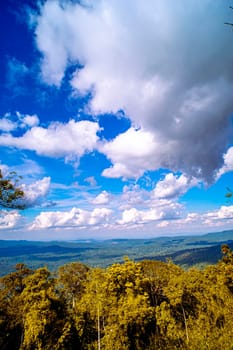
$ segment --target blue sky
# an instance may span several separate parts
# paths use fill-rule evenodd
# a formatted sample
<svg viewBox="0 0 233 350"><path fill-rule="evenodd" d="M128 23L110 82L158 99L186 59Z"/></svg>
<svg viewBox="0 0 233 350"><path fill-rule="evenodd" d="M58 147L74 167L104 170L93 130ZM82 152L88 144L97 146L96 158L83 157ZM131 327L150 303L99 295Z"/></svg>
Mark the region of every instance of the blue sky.
<svg viewBox="0 0 233 350"><path fill-rule="evenodd" d="M24 190L27 209L23 211L3 210L0 214L0 239L64 239L125 237L148 237L172 234L200 233L232 229L233 217L233 203L225 201L226 187L232 187L233 151L232 119L233 113L233 35L230 27L223 23L233 21L230 1L191 0L187 1L159 0L94 0L73 1L69 0L26 1L6 0L0 3L1 40L0 71L0 144L1 153L0 166L4 174L14 171L23 176L21 185Z"/></svg>

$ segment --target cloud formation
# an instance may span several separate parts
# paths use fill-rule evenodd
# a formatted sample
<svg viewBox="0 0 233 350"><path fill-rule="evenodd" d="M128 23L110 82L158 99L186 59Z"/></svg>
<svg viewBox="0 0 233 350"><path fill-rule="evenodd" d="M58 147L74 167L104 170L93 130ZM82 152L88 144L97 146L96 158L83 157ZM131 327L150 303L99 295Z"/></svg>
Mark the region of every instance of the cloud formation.
<svg viewBox="0 0 233 350"><path fill-rule="evenodd" d="M154 202L152 208L145 210L139 210L133 207L129 209L124 210L122 213L122 218L117 222L121 225L127 225L138 224L136 225L146 224L152 222L159 222L165 220L175 220L181 217L182 210L182 206L178 203L171 201L165 200L161 200L156 203Z"/></svg>
<svg viewBox="0 0 233 350"><path fill-rule="evenodd" d="M24 118L24 123L31 124L32 127L21 136L16 137L9 133L0 135L0 145L2 146L15 147L21 149L31 150L36 152L39 155L51 157L64 157L67 161L81 157L86 152L91 152L96 146L98 139L97 132L99 129L98 123L87 121L82 121L78 122L71 120L67 123L52 123L46 128L38 126L33 126L35 120L32 115L30 118Z"/></svg>
<svg viewBox="0 0 233 350"><path fill-rule="evenodd" d="M34 221L30 227L30 229L60 228L81 228L96 227L94 228L103 227L109 225L111 214L112 216L112 210L107 208L96 208L91 211L84 210L79 208L73 208L69 211L44 212L36 217Z"/></svg>
<svg viewBox="0 0 233 350"><path fill-rule="evenodd" d="M233 171L233 147L230 147L224 155L223 157L224 161L224 163L222 167L219 170L217 174L217 178L218 178L225 173L232 171Z"/></svg>
<svg viewBox="0 0 233 350"><path fill-rule="evenodd" d="M197 185L198 184L196 179L192 178L192 179L187 178L185 175L175 176L174 174L170 173L166 175L164 179L159 181L156 185L155 189L153 190L155 198L164 199L174 198L178 198L184 194L191 188Z"/></svg>
<svg viewBox="0 0 233 350"><path fill-rule="evenodd" d="M0 213L0 229L11 229L17 226L22 217L21 216L18 211L9 211L1 210Z"/></svg>
<svg viewBox="0 0 233 350"><path fill-rule="evenodd" d="M15 129L15 125L12 121L7 118L7 116L5 116L0 119L0 131L3 132L7 132L11 131Z"/></svg>
<svg viewBox="0 0 233 350"><path fill-rule="evenodd" d="M103 171L102 175L106 177L115 178L121 177L130 178L141 177L146 170L151 170L160 165L157 161L158 153L160 153L159 149L160 143L151 132L130 128L124 133L119 135L112 141L99 145L99 150L107 156L112 162L113 166ZM166 146L165 144L163 154L165 155L165 150Z"/></svg>
<svg viewBox="0 0 233 350"><path fill-rule="evenodd" d="M119 147L119 139L109 145L113 150L105 152L113 162L112 168L105 170L103 174L110 177L124 176L131 177L134 172L141 174L150 158L150 168L166 167L174 171L180 170L210 181L214 173L222 164L222 155L226 150L229 139L229 119L233 109L233 81L232 60L233 48L230 44L232 40L232 32L223 24L229 17L228 1L224 5L219 1L210 4L209 0L190 0L188 4L180 4L171 0L126 1L118 0L84 1L82 5L68 1L61 4L58 0L45 2L37 19L35 32L37 47L42 52L41 70L44 81L59 86L70 62L79 62L82 67L75 72L71 82L74 89L83 95L92 92L93 97L89 104L90 111L94 114L124 110L134 124L140 126L144 133L150 133L154 143L150 148L151 154L147 154L145 165L137 156L132 159L133 166L128 166L129 157L127 157L130 131L124 135L125 148L122 152L120 160L116 159L113 147ZM144 139L141 144L142 148L149 142Z"/></svg>
<svg viewBox="0 0 233 350"><path fill-rule="evenodd" d="M167 174L163 179L159 181L151 191L142 190L138 185L132 186L125 186L122 194L114 195L106 191L101 192L91 200L89 195L88 201L92 204L92 208L86 209L75 207L69 210L61 211L43 211L37 216L28 228L33 230L46 229L56 229L63 228L67 229L80 230L84 229L88 232L98 229L114 230L114 235L125 230L140 229L149 234L161 233L166 232L170 234L187 230L187 232L199 232L201 224L203 232L211 229L223 227L231 227L233 218L233 206L222 206L218 209L201 213L195 212L187 213L184 205L179 202L179 198L192 187L197 185L196 179L189 179L183 175L177 176L173 174ZM40 183L46 183L45 180Z"/></svg>
<svg viewBox="0 0 233 350"><path fill-rule="evenodd" d="M91 201L93 204L98 205L108 204L110 200L110 196L111 197L109 193L108 192L104 190Z"/></svg>
<svg viewBox="0 0 233 350"><path fill-rule="evenodd" d="M41 204L41 202L46 199L44 198L48 195L50 188L50 177L44 177L44 178L33 183L29 185L27 185L23 184L21 187L24 192L25 196L23 200L24 203L26 207L33 207L33 206Z"/></svg>
<svg viewBox="0 0 233 350"><path fill-rule="evenodd" d="M37 115L35 115L23 114L17 111L16 111L15 115L11 115L10 113L5 113L4 117L0 117L0 134L3 133L8 133L13 131L17 129L28 129L39 124L39 119Z"/></svg>

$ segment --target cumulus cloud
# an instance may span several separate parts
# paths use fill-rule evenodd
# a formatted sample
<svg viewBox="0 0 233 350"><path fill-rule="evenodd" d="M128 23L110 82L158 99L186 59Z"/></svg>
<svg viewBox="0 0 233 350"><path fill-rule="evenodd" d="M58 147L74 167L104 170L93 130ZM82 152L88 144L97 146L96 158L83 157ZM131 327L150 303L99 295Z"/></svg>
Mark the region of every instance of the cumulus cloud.
<svg viewBox="0 0 233 350"><path fill-rule="evenodd" d="M43 179L35 181L35 182L28 184L18 184L20 188L24 193L24 197L16 200L14 201L15 205L24 206L22 207L29 208L46 203L46 196L48 195L50 188L50 177L44 177ZM1 170L3 170L3 172L4 176L9 174L9 168L7 167L2 167L1 165ZM15 217L18 217L15 213L17 212L11 212L16 215Z"/></svg>
<svg viewBox="0 0 233 350"><path fill-rule="evenodd" d="M14 123L5 115L5 116L0 119L0 132L8 132L14 130L16 127Z"/></svg>
<svg viewBox="0 0 233 350"><path fill-rule="evenodd" d="M216 175L217 179L223 175L223 174L228 172L233 171L233 147L230 147L224 155L223 157L224 161L224 163L222 167L219 170Z"/></svg>
<svg viewBox="0 0 233 350"><path fill-rule="evenodd" d="M13 147L35 151L37 154L50 157L64 157L68 160L78 157L80 157L86 152L92 151L96 146L98 139L97 132L99 128L98 124L94 122L86 121L75 122L74 120L70 120L67 124L59 123L51 123L48 128L38 126L34 126L29 130L22 135L24 136L15 137L10 134L5 134L0 136L0 145L4 146ZM30 119L26 121L31 123L36 120Z"/></svg>
<svg viewBox="0 0 233 350"><path fill-rule="evenodd" d="M168 174L165 179L160 181L151 191L143 190L137 185L133 186L125 186L120 200L121 205L119 208L121 217L118 221L118 224L127 226L153 223L156 225L160 225L167 220L173 222L183 217L184 213L184 208L182 204L180 204L178 200L181 195L188 191L191 186L188 179L181 178L172 174Z"/></svg>
<svg viewBox="0 0 233 350"><path fill-rule="evenodd" d="M233 206L221 206L220 210L217 213L218 218L223 219L233 219Z"/></svg>
<svg viewBox="0 0 233 350"><path fill-rule="evenodd" d="M174 171L178 170L210 180L215 170L221 167L222 155L226 148L228 140L229 117L233 109L233 75L231 58L233 52L231 31L223 24L229 17L228 2L223 5L219 0L210 4L209 0L190 0L188 4L180 4L171 0L125 1L117 0L88 1L88 6L68 1L61 4L58 0L45 2L37 19L35 32L37 45L42 54L41 69L43 78L47 83L59 86L70 62L79 62L82 67L74 73L72 81L73 88L83 95L91 91L93 97L88 106L92 113L116 112L122 108L133 122L151 135L150 154L146 154L146 164L138 157L133 157L131 166L129 166L128 148L130 131L125 136L125 147L118 161L113 150L108 151L104 149L113 163L112 168L105 170L104 175L111 177L123 176L131 177L135 170L140 175L150 159L149 168L167 167ZM119 139L109 147L119 147ZM148 142L143 138L141 145L142 149Z"/></svg>
<svg viewBox="0 0 233 350"><path fill-rule="evenodd" d="M151 205L151 192L144 190L141 189L139 185L132 185L128 186L124 186L122 195L121 196L120 200L121 206L120 204L120 209L128 209L132 207L149 206Z"/></svg>
<svg viewBox="0 0 233 350"><path fill-rule="evenodd" d="M10 167L4 164L0 164L0 168L2 173L5 178L10 178L12 173L15 173L15 178L13 175L13 182L17 179L17 185L24 193L24 197L16 200L15 203L17 205L21 205L26 208L33 207L37 205L41 205L45 200L48 194L50 189L51 181L50 177L45 177L41 179L31 183L22 183L22 178L21 181L19 177L25 178L29 178L28 174L30 170L30 176L33 178L36 174L36 176L41 175L41 170L36 163L30 160L25 160L25 162L19 166ZM8 212L4 211L0 211L1 215L3 216L7 214L8 216ZM17 218L16 211L12 211L13 217ZM20 173L20 177L18 175ZM8 217L11 218L11 216Z"/></svg>
<svg viewBox="0 0 233 350"><path fill-rule="evenodd" d="M210 212L204 215L204 216L206 219L207 220L212 220L210 221L219 220L232 219L233 221L233 206L221 206L220 209L212 212Z"/></svg>
<svg viewBox="0 0 233 350"><path fill-rule="evenodd" d="M179 232L182 230L187 230L187 232L196 232L194 231L200 232L200 225L203 233L205 231L209 232L214 229L231 229L233 220L233 206L221 206L220 208L212 211L201 213L193 212L189 213L185 216L184 216L172 221L170 220L161 221L157 226L166 228L166 230L171 230L171 232Z"/></svg>
<svg viewBox="0 0 233 350"><path fill-rule="evenodd" d="M183 232L187 229L187 232L200 231L200 225L203 231L207 229L211 230L216 227L228 227L232 224L233 216L233 206L222 206L218 209L201 213L192 212L186 213L185 207L179 202L179 198L191 188L198 185L196 178L189 178L184 175L177 176L171 173L165 176L164 179L159 181L151 191L142 190L137 186L125 186L120 202L121 202L120 211L120 218L116 224L126 228L135 227L145 225L153 229L163 229L167 232Z"/></svg>
<svg viewBox="0 0 233 350"><path fill-rule="evenodd" d="M38 125L39 124L39 120L38 116L34 114L35 115L23 114L18 111L17 110L16 115L18 118L19 122L19 126L22 128L30 128Z"/></svg>
<svg viewBox="0 0 233 350"><path fill-rule="evenodd" d="M30 227L30 229L60 228L58 227L71 228L100 227L103 227L109 224L111 215L112 215L112 210L107 208L96 208L92 211L89 211L78 208L73 208L69 211L44 212L42 212L36 217L34 221Z"/></svg>
<svg viewBox="0 0 233 350"><path fill-rule="evenodd" d="M151 190L141 189L139 185L124 186L122 194L120 198L120 202L121 204L119 208L123 210L127 210L131 208L142 208L151 210L151 208L159 209L159 211L162 207L164 212L166 205L168 212L170 207L175 208L176 204L180 197L190 190L193 186L198 186L198 181L194 178L190 178L183 174L179 175L174 175L173 173L169 173L164 176L164 178L157 182Z"/></svg>
<svg viewBox="0 0 233 350"><path fill-rule="evenodd" d="M179 176L175 176L174 174L170 173L166 175L164 179L159 181L156 185L156 186L154 190L154 194L155 198L163 198L167 199L172 198L177 198L184 194L191 188L197 185L197 180L193 178L189 179L188 177L183 174Z"/></svg>
<svg viewBox="0 0 233 350"><path fill-rule="evenodd" d="M21 215L17 212L19 211L7 211L4 210L0 211L0 229L7 229L16 227L19 223L20 219L21 221Z"/></svg>
<svg viewBox="0 0 233 350"><path fill-rule="evenodd" d="M26 129L30 128L39 124L39 119L37 115L35 115L23 114L17 111L16 111L15 115L9 114L11 113L7 113L1 118L0 119L0 132L7 133L11 132L17 129Z"/></svg>
<svg viewBox="0 0 233 350"><path fill-rule="evenodd" d="M102 191L101 193L94 198L91 202L96 205L100 205L107 204L109 203L111 195L110 197L110 194L106 191Z"/></svg>
<svg viewBox="0 0 233 350"><path fill-rule="evenodd" d="M33 183L28 185L23 184L21 187L24 192L25 196L23 200L24 203L26 207L31 207L40 204L45 198L48 194L50 189L50 177L44 177L44 178Z"/></svg>
<svg viewBox="0 0 233 350"><path fill-rule="evenodd" d="M144 224L157 221L166 220L175 220L181 217L182 209L182 205L179 204L172 201L165 200L161 200L156 203L153 207L148 210L139 210L133 207L134 208L127 209L122 212L122 217L118 223L122 225L137 224Z"/></svg>
<svg viewBox="0 0 233 350"><path fill-rule="evenodd" d="M157 140L154 134L148 131L138 130L134 128L130 128L124 133L119 135L112 141L99 145L99 150L109 158L113 164L113 166L103 171L102 175L106 177L116 178L120 177L129 178L141 177L146 170L151 170L160 166L160 162L157 161L158 154L160 153L160 140ZM162 152L165 157L166 152L165 150L167 146L165 145Z"/></svg>

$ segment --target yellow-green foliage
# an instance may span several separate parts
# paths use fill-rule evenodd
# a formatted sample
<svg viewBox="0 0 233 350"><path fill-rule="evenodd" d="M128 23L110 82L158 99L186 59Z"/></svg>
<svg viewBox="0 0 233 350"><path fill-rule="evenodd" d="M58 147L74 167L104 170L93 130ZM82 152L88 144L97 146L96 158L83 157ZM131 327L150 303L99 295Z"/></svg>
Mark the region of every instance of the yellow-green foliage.
<svg viewBox="0 0 233 350"><path fill-rule="evenodd" d="M24 195L25 197L23 190L18 186L18 182L22 178L16 174L18 173L12 172L6 177L3 176L1 169L0 170L0 207L24 209L25 205L23 203Z"/></svg>
<svg viewBox="0 0 233 350"><path fill-rule="evenodd" d="M18 266L15 272L0 279L0 349L13 350L90 350L94 349L109 350L172 350L176 349L191 350L233 350L232 330L233 326L233 268L231 251L224 251L228 256L216 265L210 266L201 271L196 269L185 271L171 262L165 263L154 261L134 262L126 258L124 264L114 264L105 269L97 268L89 268L79 262L68 264L60 268L57 274L53 276L45 267L32 272L23 265Z"/></svg>

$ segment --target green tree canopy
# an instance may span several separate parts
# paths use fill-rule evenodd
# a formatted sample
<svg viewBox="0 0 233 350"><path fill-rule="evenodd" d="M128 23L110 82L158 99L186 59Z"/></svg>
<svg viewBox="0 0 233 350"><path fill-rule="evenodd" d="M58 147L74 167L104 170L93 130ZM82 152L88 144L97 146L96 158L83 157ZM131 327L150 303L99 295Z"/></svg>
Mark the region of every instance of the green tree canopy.
<svg viewBox="0 0 233 350"><path fill-rule="evenodd" d="M18 176L16 172L11 172L7 175L9 176L4 176L1 169L0 170L0 207L15 209L24 209L25 207L25 203L24 205L23 200L25 196L24 191L20 188L19 184L20 176Z"/></svg>

